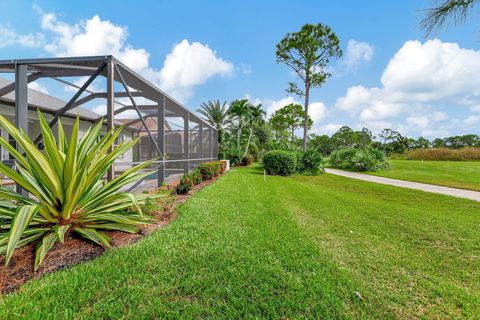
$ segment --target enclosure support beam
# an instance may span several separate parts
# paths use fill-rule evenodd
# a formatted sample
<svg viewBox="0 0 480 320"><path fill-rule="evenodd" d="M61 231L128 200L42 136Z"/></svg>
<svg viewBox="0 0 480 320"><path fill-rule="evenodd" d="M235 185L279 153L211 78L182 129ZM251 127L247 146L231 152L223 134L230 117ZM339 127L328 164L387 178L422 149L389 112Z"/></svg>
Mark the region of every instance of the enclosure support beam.
<svg viewBox="0 0 480 320"><path fill-rule="evenodd" d="M153 136L149 127L148 126L135 101L128 86L123 77L122 74L118 68L116 70L122 84L129 98L139 117L149 136L157 151L159 155L162 154L162 153L156 141Z"/></svg>
<svg viewBox="0 0 480 320"><path fill-rule="evenodd" d="M165 96L161 98L158 106L157 127L157 143L160 149L162 159L162 163L159 167L158 172L158 186L159 188L165 179L165 162L166 158L165 149Z"/></svg>
<svg viewBox="0 0 480 320"><path fill-rule="evenodd" d="M16 83L12 83L4 87L0 88L0 97L5 95L15 90ZM28 84L29 83L38 79L41 77L41 73L35 73L28 75L27 80Z"/></svg>
<svg viewBox="0 0 480 320"><path fill-rule="evenodd" d="M22 65L15 65L15 123L17 128L23 130L28 136L28 72L27 65L20 64ZM27 194L25 190L23 190L17 183L16 188L17 192L24 194ZM23 152L17 142L16 147L17 151Z"/></svg>
<svg viewBox="0 0 480 320"><path fill-rule="evenodd" d="M199 127L199 148L200 158L202 159L204 158L203 153L203 122L200 122Z"/></svg>
<svg viewBox="0 0 480 320"><path fill-rule="evenodd" d="M188 174L189 168L189 160L188 162L189 156L189 113L185 113L187 114L184 117L184 172Z"/></svg>
<svg viewBox="0 0 480 320"><path fill-rule="evenodd" d="M210 155L210 159L213 160L212 147L212 137L213 131L211 127L209 127L209 147Z"/></svg>
<svg viewBox="0 0 480 320"><path fill-rule="evenodd" d="M54 113L54 117L50 123L49 122L49 127L52 128L57 122L59 118L59 117L63 116L66 112L73 108L73 105L77 100L80 96L106 67L107 63L104 63L98 68L74 95L67 103L65 106L58 110ZM36 144L40 142L42 138L41 134L34 140L35 144Z"/></svg>
<svg viewBox="0 0 480 320"><path fill-rule="evenodd" d="M107 125L107 132L113 129L115 124L114 121L114 73L115 75L114 68L115 66L113 61L109 61L107 67ZM107 173L107 180L110 181L114 179L115 169L114 163L109 169ZM113 145L109 148L109 152L113 151Z"/></svg>

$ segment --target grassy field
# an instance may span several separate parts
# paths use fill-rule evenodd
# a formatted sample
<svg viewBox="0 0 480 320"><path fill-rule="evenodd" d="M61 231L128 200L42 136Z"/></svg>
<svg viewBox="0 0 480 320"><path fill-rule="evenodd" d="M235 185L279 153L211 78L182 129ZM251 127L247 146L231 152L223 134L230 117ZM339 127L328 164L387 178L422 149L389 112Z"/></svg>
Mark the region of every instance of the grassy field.
<svg viewBox="0 0 480 320"><path fill-rule="evenodd" d="M314 318L333 319L354 318L403 319L426 318L474 318L480 314L480 231L480 203L348 179L327 174L317 177L267 177L265 182L259 167L243 169L237 169L201 191L180 207L179 219L132 246L114 250L95 260L33 281L14 294L0 298L0 318L5 319L25 318L32 319L140 319L171 318Z"/></svg>
<svg viewBox="0 0 480 320"><path fill-rule="evenodd" d="M404 160L388 160L391 164L391 168L386 170L374 172L366 172L367 174L384 177L426 183L444 186L471 190L480 191L480 162L452 161L428 161Z"/></svg>

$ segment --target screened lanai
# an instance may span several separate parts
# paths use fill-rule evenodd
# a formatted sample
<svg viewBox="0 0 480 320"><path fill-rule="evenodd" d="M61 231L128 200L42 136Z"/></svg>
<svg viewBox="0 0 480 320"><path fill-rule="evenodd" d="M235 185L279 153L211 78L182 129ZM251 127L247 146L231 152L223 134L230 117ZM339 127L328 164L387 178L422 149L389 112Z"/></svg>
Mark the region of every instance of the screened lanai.
<svg viewBox="0 0 480 320"><path fill-rule="evenodd" d="M0 71L6 78L10 77L12 81L0 82L0 104L8 105L14 108L12 116L17 127L23 129L40 145L41 137L32 118L32 112L38 108L49 116L50 125L54 130L59 117L73 117L77 114L87 123L104 121L105 131L123 124L122 139L131 139L139 137L139 143L130 151L122 156L108 172L108 180L134 165L153 158L158 158L149 169L155 172L129 188L137 188L142 185L151 187L172 179L202 163L216 159L218 154L217 131L177 101L112 56L95 56L93 57L78 57L6 60L0 61ZM61 97L54 103L49 103L48 99L53 93L41 95L32 89L48 85L49 90L55 84L61 87Z"/></svg>

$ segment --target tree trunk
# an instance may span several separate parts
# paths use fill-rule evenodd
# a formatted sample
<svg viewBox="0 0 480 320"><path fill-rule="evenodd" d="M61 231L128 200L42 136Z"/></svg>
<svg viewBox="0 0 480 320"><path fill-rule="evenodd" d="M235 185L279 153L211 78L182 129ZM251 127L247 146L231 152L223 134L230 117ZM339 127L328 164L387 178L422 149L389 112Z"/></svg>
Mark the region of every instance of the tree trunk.
<svg viewBox="0 0 480 320"><path fill-rule="evenodd" d="M304 109L305 113L304 118L303 147L303 150L306 151L307 149L308 128L308 114L309 96L310 84L307 82L305 86L305 102Z"/></svg>
<svg viewBox="0 0 480 320"><path fill-rule="evenodd" d="M241 129L241 124L239 123L237 134L237 148L239 151L240 147L240 143L241 131L242 127Z"/></svg>
<svg viewBox="0 0 480 320"><path fill-rule="evenodd" d="M254 129L250 128L249 136L247 144L245 151L245 152L244 156L246 157L248 155L248 151L251 140L251 138L253 134L253 130Z"/></svg>
<svg viewBox="0 0 480 320"><path fill-rule="evenodd" d="M295 128L296 127L292 126L291 131L291 140L293 145L294 141L294 136L295 138L294 134L294 130Z"/></svg>

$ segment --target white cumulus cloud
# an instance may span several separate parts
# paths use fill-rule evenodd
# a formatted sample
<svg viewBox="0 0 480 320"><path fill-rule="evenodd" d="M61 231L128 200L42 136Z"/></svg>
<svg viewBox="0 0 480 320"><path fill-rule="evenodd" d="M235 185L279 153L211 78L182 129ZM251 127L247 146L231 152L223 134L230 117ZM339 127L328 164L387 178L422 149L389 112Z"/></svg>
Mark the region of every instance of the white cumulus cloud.
<svg viewBox="0 0 480 320"><path fill-rule="evenodd" d="M308 112L313 121L313 126L311 130L312 133L323 132L327 131L324 126L321 126L321 123L328 117L329 110L323 102L314 102L309 105L309 110ZM303 108L303 104L291 96L290 96L277 100L266 100L254 99L258 103L262 103L267 115L267 119L271 117L274 112L290 104L300 104ZM247 97L250 98L250 96Z"/></svg>
<svg viewBox="0 0 480 320"><path fill-rule="evenodd" d="M343 125L341 124L334 123L330 123L324 125L316 126L311 130L312 132L318 135L322 135L325 134L330 136L332 135L340 129Z"/></svg>
<svg viewBox="0 0 480 320"><path fill-rule="evenodd" d="M46 13L36 6L33 7L41 16L41 32L35 34L19 35L12 29L0 26L0 47L9 45L40 46L48 53L58 57L71 56L112 55L182 102L187 101L194 93L196 87L201 85L211 78L217 76L223 76L233 73L235 69L233 64L223 59L212 49L208 45L184 39L173 46L171 52L167 54L162 68L158 69L150 66L150 54L146 49L133 47L128 41L129 34L127 26L118 25L108 20L102 20L97 14L88 19L83 19L76 23L71 24L59 19L55 13Z"/></svg>
<svg viewBox="0 0 480 320"><path fill-rule="evenodd" d="M29 33L25 35L20 35L13 29L7 26L0 26L0 48L14 45L18 45L31 48L40 47L43 45L45 40L44 37L41 33Z"/></svg>
<svg viewBox="0 0 480 320"><path fill-rule="evenodd" d="M363 62L367 62L372 60L374 53L374 46L366 42L358 41L351 38L348 42L344 62L347 67L353 67Z"/></svg>
<svg viewBox="0 0 480 320"><path fill-rule="evenodd" d="M173 50L166 56L164 65L160 72L159 77L162 88L169 92L180 93L185 92L187 96L192 94L188 91L196 86L202 84L215 75L227 75L233 73L233 65L217 56L216 52L207 46L197 42L190 43L188 40L184 40L174 46Z"/></svg>
<svg viewBox="0 0 480 320"><path fill-rule="evenodd" d="M363 86L355 86L348 88L345 95L337 99L335 107L358 117L360 121L376 124L388 124L393 119L401 116L405 117L405 124L401 126L404 130L412 132L434 132L433 127L438 126L436 123L447 120L449 116L444 112L434 108L440 104L451 105L455 107L468 106L472 112L479 110L480 98L480 51L462 48L457 43L449 43L434 39L423 43L419 41L407 41L394 55L383 72L381 78L381 87L368 88ZM474 120L465 120L470 123Z"/></svg>
<svg viewBox="0 0 480 320"><path fill-rule="evenodd" d="M28 88L38 91L45 94L49 94L49 92L47 88L43 85L37 82L31 82L28 84Z"/></svg>
<svg viewBox="0 0 480 320"><path fill-rule="evenodd" d="M269 117L276 111L282 108L283 107L293 103L294 104L301 104L293 97L289 96L279 100L267 100L261 104L265 105L264 106L267 114L267 118L271 118Z"/></svg>
<svg viewBox="0 0 480 320"><path fill-rule="evenodd" d="M317 124L322 121L327 117L327 108L324 103L320 102L314 102L309 105L309 109L308 113L314 122L314 124Z"/></svg>

